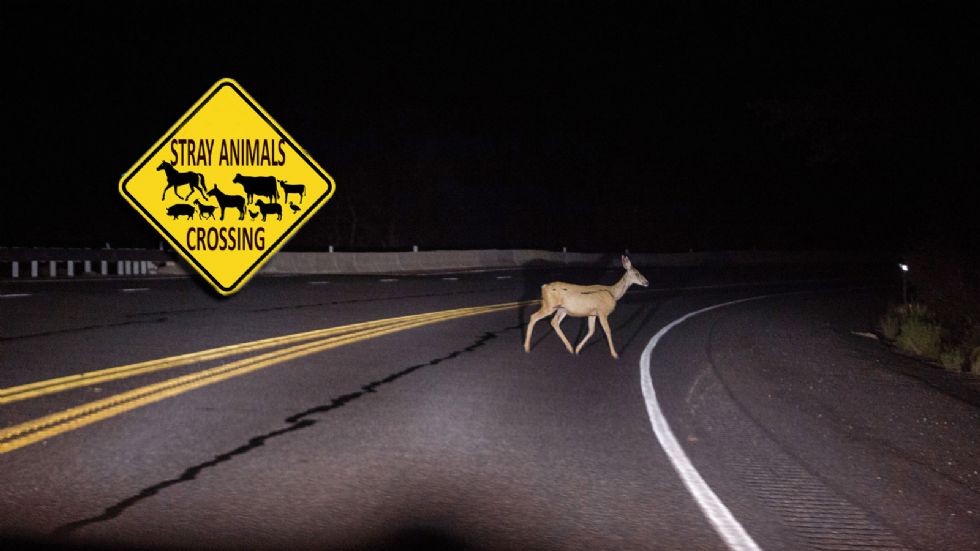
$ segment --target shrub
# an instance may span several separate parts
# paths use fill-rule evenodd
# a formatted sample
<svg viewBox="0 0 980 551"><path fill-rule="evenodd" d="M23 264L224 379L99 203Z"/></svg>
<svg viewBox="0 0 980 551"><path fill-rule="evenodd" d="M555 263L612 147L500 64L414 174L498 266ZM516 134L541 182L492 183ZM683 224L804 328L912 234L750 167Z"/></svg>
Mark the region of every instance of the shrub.
<svg viewBox="0 0 980 551"><path fill-rule="evenodd" d="M937 360L948 370L959 371L965 368L980 375L980 255L976 254L976 246L965 241L941 242L921 241L904 257L910 268L908 272L909 293L915 303L910 307L891 308L879 321L879 328L886 339L892 340L898 348L931 360Z"/></svg>
<svg viewBox="0 0 980 551"><path fill-rule="evenodd" d="M942 328L939 324L927 311L924 306L912 306L909 314L902 319L899 335L896 340L896 345L901 349L934 361L939 358L941 347Z"/></svg>
<svg viewBox="0 0 980 551"><path fill-rule="evenodd" d="M884 338L890 341L894 341L898 336L900 331L904 308L900 307L895 307L888 310L884 316L879 320L879 328L881 333Z"/></svg>
<svg viewBox="0 0 980 551"><path fill-rule="evenodd" d="M949 371L960 372L965 361L966 356L960 348L953 348L949 349L944 349L939 356L939 360L942 366Z"/></svg>

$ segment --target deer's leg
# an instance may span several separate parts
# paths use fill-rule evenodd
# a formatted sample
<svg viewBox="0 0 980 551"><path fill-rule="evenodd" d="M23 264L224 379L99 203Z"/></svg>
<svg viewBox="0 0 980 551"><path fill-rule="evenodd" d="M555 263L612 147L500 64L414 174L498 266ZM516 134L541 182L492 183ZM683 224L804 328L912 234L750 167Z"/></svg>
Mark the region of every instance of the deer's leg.
<svg viewBox="0 0 980 551"><path fill-rule="evenodd" d="M574 354L573 347L565 335L560 328L560 324L567 314L567 312L564 308L560 308L552 319L551 324L553 328L564 344L569 352Z"/></svg>
<svg viewBox="0 0 980 551"><path fill-rule="evenodd" d="M616 351L613 342L610 328L609 326L607 317L603 315L599 315L599 320L606 335L611 355L614 359L618 359L619 356Z"/></svg>
<svg viewBox="0 0 980 551"><path fill-rule="evenodd" d="M539 320L551 314L554 310L543 305L540 309L532 314L529 320L526 338L524 344L524 348L526 352L530 352L530 346L531 338L534 326Z"/></svg>
<svg viewBox="0 0 980 551"><path fill-rule="evenodd" d="M575 354L579 354L581 349L594 333L595 328L596 316L588 316L588 330L586 335L576 347L575 350Z"/></svg>

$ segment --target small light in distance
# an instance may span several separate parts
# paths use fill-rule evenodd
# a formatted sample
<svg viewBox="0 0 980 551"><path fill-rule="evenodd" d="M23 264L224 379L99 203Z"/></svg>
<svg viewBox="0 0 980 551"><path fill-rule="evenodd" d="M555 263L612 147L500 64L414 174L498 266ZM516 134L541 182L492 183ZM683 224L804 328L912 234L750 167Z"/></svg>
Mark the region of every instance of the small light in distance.
<svg viewBox="0 0 980 551"><path fill-rule="evenodd" d="M901 271L903 272L907 272L909 271L909 267L907 264L903 263L899 263L898 265Z"/></svg>

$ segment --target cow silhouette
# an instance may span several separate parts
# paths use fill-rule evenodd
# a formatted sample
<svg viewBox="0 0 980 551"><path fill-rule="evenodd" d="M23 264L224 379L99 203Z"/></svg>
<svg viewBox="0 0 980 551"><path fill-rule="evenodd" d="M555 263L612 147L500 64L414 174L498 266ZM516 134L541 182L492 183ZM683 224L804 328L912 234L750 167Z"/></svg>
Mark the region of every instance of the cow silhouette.
<svg viewBox="0 0 980 551"><path fill-rule="evenodd" d="M271 176L244 176L238 173L233 180L233 182L242 186L245 193L248 204L252 204L254 194L268 198L269 202L278 202L279 195L275 177Z"/></svg>
<svg viewBox="0 0 980 551"><path fill-rule="evenodd" d="M290 194L298 194L300 198L300 204L302 204L302 200L306 193L305 185L301 184L288 184L283 180L279 180L278 182L282 189L284 194L283 198L283 202L288 202Z"/></svg>

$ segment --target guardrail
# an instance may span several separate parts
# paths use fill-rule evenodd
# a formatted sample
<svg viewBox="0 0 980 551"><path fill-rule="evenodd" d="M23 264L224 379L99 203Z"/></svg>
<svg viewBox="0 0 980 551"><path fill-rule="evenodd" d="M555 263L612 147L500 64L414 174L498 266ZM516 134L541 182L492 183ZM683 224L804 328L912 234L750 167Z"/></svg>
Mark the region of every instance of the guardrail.
<svg viewBox="0 0 980 551"><path fill-rule="evenodd" d="M261 273L278 274L368 274L417 273L462 270L496 270L557 266L605 267L616 268L619 264L619 254L583 253L537 250L456 250L451 251L373 252L317 252L311 253L279 252L262 268ZM160 250L130 249L86 249L0 248L0 279L80 277L128 277L187 273L182 261L175 261L176 255ZM635 265L652 267L737 266L742 265L856 263L880 261L859 253L821 252L728 251L663 254L639 253L630 255Z"/></svg>
<svg viewBox="0 0 980 551"><path fill-rule="evenodd" d="M300 253L282 252L273 257L262 269L263 273L302 274L362 274L488 269L508 269L558 266L619 267L619 254L599 253L580 253L538 250L463 250L459 251L438 251L363 253L331 252L323 253ZM769 264L813 264L874 262L879 260L860 253L818 252L731 251L664 254L642 253L629 255L638 266L677 267L754 265Z"/></svg>
<svg viewBox="0 0 980 551"><path fill-rule="evenodd" d="M75 277L127 277L155 275L164 270L177 266L167 252L159 250L133 249L102 249L10 248L0 247L0 278L25 279Z"/></svg>

